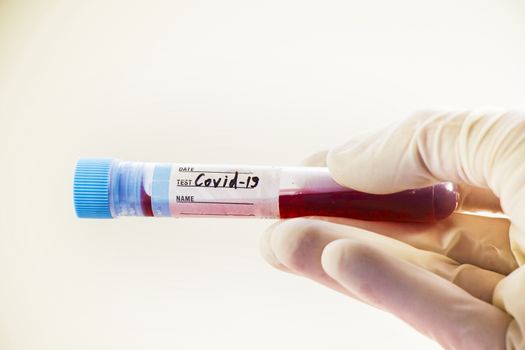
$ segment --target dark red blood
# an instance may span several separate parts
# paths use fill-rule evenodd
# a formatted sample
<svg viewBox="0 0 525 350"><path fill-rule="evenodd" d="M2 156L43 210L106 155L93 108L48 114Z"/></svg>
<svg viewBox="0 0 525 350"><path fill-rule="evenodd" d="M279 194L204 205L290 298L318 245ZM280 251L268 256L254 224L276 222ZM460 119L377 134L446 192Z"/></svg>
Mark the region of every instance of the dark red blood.
<svg viewBox="0 0 525 350"><path fill-rule="evenodd" d="M442 183L434 186L384 195L376 195L353 190L333 192L315 193L297 193L280 195L279 200L280 218L288 218L306 216L321 216L353 218L362 220L377 221L420 222L433 222L448 217L456 208L458 200L458 194Z"/></svg>
<svg viewBox="0 0 525 350"><path fill-rule="evenodd" d="M151 196L146 193L142 185L141 187L140 199L141 201L141 207L143 214L143 216L153 216L152 205Z"/></svg>

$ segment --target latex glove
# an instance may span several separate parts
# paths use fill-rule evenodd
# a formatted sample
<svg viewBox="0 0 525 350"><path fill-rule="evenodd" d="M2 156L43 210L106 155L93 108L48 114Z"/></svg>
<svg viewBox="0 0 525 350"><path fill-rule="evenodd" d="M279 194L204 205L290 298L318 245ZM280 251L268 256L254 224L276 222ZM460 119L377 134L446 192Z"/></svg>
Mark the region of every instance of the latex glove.
<svg viewBox="0 0 525 350"><path fill-rule="evenodd" d="M525 113L442 112L426 111L384 129L357 137L309 164L320 165L326 162L334 179L341 184L362 191L374 193L387 193L425 186L442 181L452 181L460 185L462 210L502 212L510 218L473 215L459 213L434 224L420 224L369 222L349 219L305 218L282 221L272 226L262 238L262 253L271 264L283 270L305 276L373 306L391 312L425 335L434 339L447 349L525 349L525 267L519 267L525 260Z"/></svg>

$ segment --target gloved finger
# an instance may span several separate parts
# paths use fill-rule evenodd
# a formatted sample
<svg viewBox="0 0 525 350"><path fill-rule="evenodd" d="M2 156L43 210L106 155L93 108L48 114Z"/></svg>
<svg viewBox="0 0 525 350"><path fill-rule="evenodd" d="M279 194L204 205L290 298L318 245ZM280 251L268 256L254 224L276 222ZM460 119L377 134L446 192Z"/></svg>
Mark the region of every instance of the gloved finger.
<svg viewBox="0 0 525 350"><path fill-rule="evenodd" d="M421 333L434 339L446 349L474 349L478 350L489 349L493 350L505 349L505 337L507 327L511 320L510 316L499 309L491 305L473 297L460 288L425 270L376 248L353 240L337 240L326 246L322 255L322 267L332 278L370 304L392 313L409 324Z"/></svg>
<svg viewBox="0 0 525 350"><path fill-rule="evenodd" d="M525 337L522 335L525 334L525 304L524 300L525 290L525 266L521 266L508 276L503 279L497 286L494 291L493 304L504 310L514 318L514 319L509 326L507 334L507 349L525 349Z"/></svg>
<svg viewBox="0 0 525 350"><path fill-rule="evenodd" d="M493 290L495 286L504 276L500 274L471 265L458 263L452 259L439 254L418 249L394 239L357 228L323 221L308 219L290 219L274 225L265 233L262 246L263 254L270 264L279 267L284 267L290 272L310 278L341 292L339 284L334 282L332 278L326 274L321 264L321 258L323 250L330 242L341 239L351 239L362 244L369 245L420 267L462 287L472 295L487 301L491 301Z"/></svg>
<svg viewBox="0 0 525 350"><path fill-rule="evenodd" d="M525 231L525 216L520 214L525 210L525 163L525 114L512 113L422 112L405 121L376 132L368 133L330 151L327 156L327 164L335 180L345 186L366 192L377 193L390 193L410 188L426 186L439 181L447 181L490 189L501 201L502 208L521 229Z"/></svg>
<svg viewBox="0 0 525 350"><path fill-rule="evenodd" d="M327 166L326 159L327 153L328 155L328 150L323 150L312 154L304 159L301 163L304 166L308 166L325 167Z"/></svg>
<svg viewBox="0 0 525 350"><path fill-rule="evenodd" d="M325 272L321 267L320 260L322 251L327 244L334 240L334 236L329 234L323 234L315 230L309 230L306 226L302 226L299 230L294 226L295 221L303 219L292 219L274 223L263 233L260 243L260 252L264 259L272 266L282 271L305 276L332 289L352 297L356 297L350 292L341 286L329 276ZM286 246L286 249L281 249L281 246ZM289 222L293 223L291 228Z"/></svg>
<svg viewBox="0 0 525 350"><path fill-rule="evenodd" d="M450 257L461 264L470 264L505 275L517 268L518 263L511 249L509 234L509 220L501 218L488 217L455 213L448 218L432 224L381 222L375 222L344 218L335 218L323 217L318 219L331 222L360 228L393 238L401 241L419 249L426 250Z"/></svg>

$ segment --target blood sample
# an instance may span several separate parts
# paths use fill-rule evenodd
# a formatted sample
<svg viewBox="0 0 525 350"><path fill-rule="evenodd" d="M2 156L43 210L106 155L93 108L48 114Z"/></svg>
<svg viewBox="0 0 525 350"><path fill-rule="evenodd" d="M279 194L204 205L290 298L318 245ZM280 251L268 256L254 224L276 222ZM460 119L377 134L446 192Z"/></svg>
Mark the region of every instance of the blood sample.
<svg viewBox="0 0 525 350"><path fill-rule="evenodd" d="M74 187L74 202L78 218L112 218L124 216L177 217L240 217L285 218L312 216L344 217L365 220L411 222L432 222L446 218L457 208L459 197L456 187L451 183L441 183L428 187L381 195L360 192L340 185L333 180L326 167L292 167L167 163L132 162L101 158L86 158L78 161L75 172Z"/></svg>

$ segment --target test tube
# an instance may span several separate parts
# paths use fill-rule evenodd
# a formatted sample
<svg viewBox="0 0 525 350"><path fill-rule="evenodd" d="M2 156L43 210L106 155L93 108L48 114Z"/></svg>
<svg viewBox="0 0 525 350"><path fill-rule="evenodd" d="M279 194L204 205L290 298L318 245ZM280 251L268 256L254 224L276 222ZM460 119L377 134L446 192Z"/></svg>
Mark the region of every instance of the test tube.
<svg viewBox="0 0 525 350"><path fill-rule="evenodd" d="M102 158L85 158L79 160L76 166L74 181L74 204L78 218L114 218L122 216L169 217L239 217L284 218L312 216L342 217L376 221L419 222L434 222L448 217L457 208L459 196L456 186L451 183L441 183L428 187L381 195L360 192L340 185L332 179L326 167L272 166L169 163L134 162Z"/></svg>

